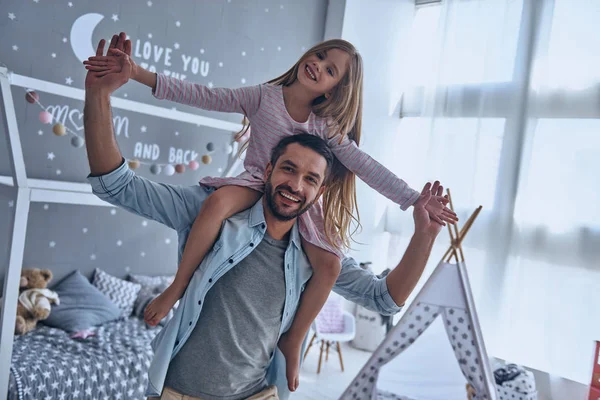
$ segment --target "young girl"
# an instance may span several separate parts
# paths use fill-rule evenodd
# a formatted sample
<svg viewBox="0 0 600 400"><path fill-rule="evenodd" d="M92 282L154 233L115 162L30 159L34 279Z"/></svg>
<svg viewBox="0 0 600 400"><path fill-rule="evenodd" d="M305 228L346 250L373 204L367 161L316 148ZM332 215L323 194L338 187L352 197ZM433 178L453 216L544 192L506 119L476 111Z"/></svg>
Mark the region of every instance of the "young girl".
<svg viewBox="0 0 600 400"><path fill-rule="evenodd" d="M294 66L281 76L264 84L236 89L210 89L201 85L152 73L134 64L131 78L150 87L155 97L216 111L241 113L249 119L252 129L247 145L247 153L244 162L245 172L234 178L203 178L201 184L217 188L205 201L192 228L174 282L149 305L145 313L145 321L154 326L164 317L183 294L194 272L217 238L223 220L252 206L262 195L264 189L263 174L273 148L282 137L302 132L317 135L328 141L338 161L335 165L322 202L318 202L299 218L299 227L303 240L303 248L313 268L313 275L306 288L291 327L278 344L286 359L286 374L290 391L297 389L301 345L313 321L324 304L341 270L342 248L349 246L349 230L356 209L355 174L380 193L397 203L405 210L416 202L420 194L358 148L361 134L362 90L363 71L361 57L352 44L335 38L318 44L306 52ZM456 221L455 215L443 205L447 202L441 197L432 197L426 207L432 219L442 224ZM106 71L117 68L116 57L110 56L92 57L84 63L87 69L95 71Z"/></svg>

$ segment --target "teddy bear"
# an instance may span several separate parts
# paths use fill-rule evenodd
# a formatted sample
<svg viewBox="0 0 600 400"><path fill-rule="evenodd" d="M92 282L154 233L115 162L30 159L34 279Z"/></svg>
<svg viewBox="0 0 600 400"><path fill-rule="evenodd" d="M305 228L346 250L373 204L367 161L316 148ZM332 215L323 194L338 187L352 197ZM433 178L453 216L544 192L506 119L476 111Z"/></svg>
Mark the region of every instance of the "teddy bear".
<svg viewBox="0 0 600 400"><path fill-rule="evenodd" d="M47 286L53 277L52 273L49 269L28 268L22 269L20 281L20 293L17 305L17 314L15 328L15 334L22 335L32 330L36 327L38 321L46 319L50 313L51 304L59 304L59 299L57 293L48 289Z"/></svg>

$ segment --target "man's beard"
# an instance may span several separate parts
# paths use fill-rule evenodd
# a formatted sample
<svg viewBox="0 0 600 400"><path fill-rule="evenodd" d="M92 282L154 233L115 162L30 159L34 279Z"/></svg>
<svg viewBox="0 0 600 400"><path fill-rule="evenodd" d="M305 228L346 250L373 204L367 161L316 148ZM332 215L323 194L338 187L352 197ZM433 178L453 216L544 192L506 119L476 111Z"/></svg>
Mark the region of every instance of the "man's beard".
<svg viewBox="0 0 600 400"><path fill-rule="evenodd" d="M275 199L279 190L284 190L297 197L302 198L301 196L296 196L289 186L285 185L280 185L274 190L270 181L270 176L265 185L265 195L267 206L275 218L281 221L288 221L298 217L309 209L314 203L316 199L309 203L305 204L303 200L300 201L299 208L289 212L283 210L277 206Z"/></svg>

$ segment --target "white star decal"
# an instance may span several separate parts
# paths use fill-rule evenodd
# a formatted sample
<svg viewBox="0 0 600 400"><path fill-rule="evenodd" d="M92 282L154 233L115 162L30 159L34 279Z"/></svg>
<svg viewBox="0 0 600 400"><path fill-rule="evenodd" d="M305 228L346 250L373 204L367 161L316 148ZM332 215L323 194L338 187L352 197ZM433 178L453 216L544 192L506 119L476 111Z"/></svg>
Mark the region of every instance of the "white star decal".
<svg viewBox="0 0 600 400"><path fill-rule="evenodd" d="M78 390L73 391L73 394L74 398L78 398L80 393L81 392L77 389Z"/></svg>
<svg viewBox="0 0 600 400"><path fill-rule="evenodd" d="M179 134L179 132L177 131L175 131L175 135L178 136Z"/></svg>
<svg viewBox="0 0 600 400"><path fill-rule="evenodd" d="M277 49L277 51L281 51L282 50L281 46L278 46Z"/></svg>
<svg viewBox="0 0 600 400"><path fill-rule="evenodd" d="M43 131L42 130L38 130L38 135L43 135Z"/></svg>
<svg viewBox="0 0 600 400"><path fill-rule="evenodd" d="M10 200L12 201L8 201L8 204L9 208L15 207L14 206L14 201Z"/></svg>
<svg viewBox="0 0 600 400"><path fill-rule="evenodd" d="M95 254L91 254L90 256L90 260L96 260L96 255Z"/></svg>
<svg viewBox="0 0 600 400"><path fill-rule="evenodd" d="M92 392L91 388L89 387L88 386L85 390L86 395L91 396Z"/></svg>
<svg viewBox="0 0 600 400"><path fill-rule="evenodd" d="M167 238L166 240L165 238L165 243L168 244L172 243L171 242L171 239Z"/></svg>
<svg viewBox="0 0 600 400"><path fill-rule="evenodd" d="M70 78L72 77L67 77L65 80L66 84L71 85L73 82L74 81Z"/></svg>
<svg viewBox="0 0 600 400"><path fill-rule="evenodd" d="M39 0L32 0L36 3L39 3Z"/></svg>
<svg viewBox="0 0 600 400"><path fill-rule="evenodd" d="M48 379L50 376L50 372L46 371L47 372L43 372L42 374L44 377L44 378ZM53 243L55 242L50 242Z"/></svg>
<svg viewBox="0 0 600 400"><path fill-rule="evenodd" d="M116 243L117 246L121 246L122 245L122 241L120 240L119 239Z"/></svg>
<svg viewBox="0 0 600 400"><path fill-rule="evenodd" d="M52 53L51 56L52 58L56 58L57 56L57 54L56 53Z"/></svg>
<svg viewBox="0 0 600 400"><path fill-rule="evenodd" d="M177 43L174 43L174 47L175 49L179 49L180 47L179 43L175 42Z"/></svg>
<svg viewBox="0 0 600 400"><path fill-rule="evenodd" d="M246 52L244 51L242 51L241 54L242 56L246 56Z"/></svg>
<svg viewBox="0 0 600 400"><path fill-rule="evenodd" d="M146 227L148 224L148 222L144 220L143 222L142 220L142 226Z"/></svg>
<svg viewBox="0 0 600 400"><path fill-rule="evenodd" d="M67 43L67 41L68 41L66 37L63 37L62 41L64 42L62 43Z"/></svg>
<svg viewBox="0 0 600 400"><path fill-rule="evenodd" d="M269 12L269 9L267 8L265 8L265 12Z"/></svg>
<svg viewBox="0 0 600 400"><path fill-rule="evenodd" d="M56 175L61 175L62 171L59 169L56 170Z"/></svg>
<svg viewBox="0 0 600 400"><path fill-rule="evenodd" d="M152 5L152 1L148 1L147 3L148 7L151 7Z"/></svg>
<svg viewBox="0 0 600 400"><path fill-rule="evenodd" d="M114 22L117 22L119 19L117 14L113 14L111 18Z"/></svg>
<svg viewBox="0 0 600 400"><path fill-rule="evenodd" d="M146 253L145 252L141 252L140 255L140 256L145 257Z"/></svg>
<svg viewBox="0 0 600 400"><path fill-rule="evenodd" d="M92 375L90 379L91 379L92 382L97 382L98 379L96 375Z"/></svg>
<svg viewBox="0 0 600 400"><path fill-rule="evenodd" d="M85 226L82 230L83 233L87 233L88 232L88 228L85 228Z"/></svg>
<svg viewBox="0 0 600 400"><path fill-rule="evenodd" d="M204 54L205 50L202 48L201 50L200 48L200 53L203 54Z"/></svg>
<svg viewBox="0 0 600 400"><path fill-rule="evenodd" d="M148 35L148 39L149 37L150 39L153 37L152 33L149 33Z"/></svg>
<svg viewBox="0 0 600 400"><path fill-rule="evenodd" d="M12 48L14 51L18 51L18 47L19 48L17 45L13 45Z"/></svg>
<svg viewBox="0 0 600 400"><path fill-rule="evenodd" d="M72 378L68 378L66 382L65 381L65 385L68 387L71 387L73 382L71 379ZM74 368L72 368L71 371L72 373L76 373L78 371ZM75 370L74 372L72 371Z"/></svg>
<svg viewBox="0 0 600 400"><path fill-rule="evenodd" d="M242 84L245 84L246 83L246 79L244 78L242 78L241 81Z"/></svg>
<svg viewBox="0 0 600 400"><path fill-rule="evenodd" d="M142 125L140 129L141 131L141 132L145 133L147 131L147 127L143 125L143 127Z"/></svg>
<svg viewBox="0 0 600 400"><path fill-rule="evenodd" d="M112 208L114 209L111 209L110 214L112 215L116 215L116 211L117 213L116 209Z"/></svg>
<svg viewBox="0 0 600 400"><path fill-rule="evenodd" d="M44 204L43 208L45 209L43 210L48 210L49 206L48 204Z"/></svg>
<svg viewBox="0 0 600 400"><path fill-rule="evenodd" d="M220 173L224 172L223 171L223 169L222 168L218 168L217 172L218 171Z"/></svg>
<svg viewBox="0 0 600 400"><path fill-rule="evenodd" d="M284 5L280 5L280 9L284 9Z"/></svg>
<svg viewBox="0 0 600 400"><path fill-rule="evenodd" d="M208 82L208 85L206 85L210 88L213 88L214 84L213 86L213 82Z"/></svg>
<svg viewBox="0 0 600 400"><path fill-rule="evenodd" d="M12 20L15 20L16 17L14 13L8 13L8 18Z"/></svg>
<svg viewBox="0 0 600 400"><path fill-rule="evenodd" d="M218 65L219 67L223 67L223 62L219 62Z"/></svg>
<svg viewBox="0 0 600 400"><path fill-rule="evenodd" d="M181 26L181 22L180 21L176 21L175 24L178 28L179 27Z"/></svg>
<svg viewBox="0 0 600 400"><path fill-rule="evenodd" d="M49 152L47 155L47 159L49 160L53 160L55 157L55 156L53 152Z"/></svg>
<svg viewBox="0 0 600 400"><path fill-rule="evenodd" d="M261 47L260 50L263 51L264 51L264 47Z"/></svg>
<svg viewBox="0 0 600 400"><path fill-rule="evenodd" d="M54 241L50 241L52 242L49 242L49 246L50 248L54 248L56 244ZM49 375L44 377L47 379L49 376Z"/></svg>
<svg viewBox="0 0 600 400"><path fill-rule="evenodd" d="M127 95L129 94L125 93L122 95L126 98L129 96Z"/></svg>
<svg viewBox="0 0 600 400"><path fill-rule="evenodd" d="M54 381L51 385L52 389L57 389L59 385L59 383L55 381L55 383Z"/></svg>
<svg viewBox="0 0 600 400"><path fill-rule="evenodd" d="M73 3L72 2L68 2L68 6L71 7L73 7Z"/></svg>
<svg viewBox="0 0 600 400"><path fill-rule="evenodd" d="M65 398L65 394L66 393L62 392L61 393L59 396L59 400L64 400Z"/></svg>

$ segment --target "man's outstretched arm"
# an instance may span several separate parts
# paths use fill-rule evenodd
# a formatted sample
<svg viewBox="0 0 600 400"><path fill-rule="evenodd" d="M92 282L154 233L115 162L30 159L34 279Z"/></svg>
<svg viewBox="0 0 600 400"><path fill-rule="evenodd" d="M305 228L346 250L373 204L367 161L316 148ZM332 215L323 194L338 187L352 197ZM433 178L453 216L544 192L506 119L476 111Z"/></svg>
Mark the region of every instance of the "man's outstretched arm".
<svg viewBox="0 0 600 400"><path fill-rule="evenodd" d="M131 44L125 39L126 35L122 33L113 37L110 47L125 51L119 61L120 65L116 72L107 73L90 70L86 78L86 93L84 113L84 122L86 145L91 173L88 178L94 194L103 200L141 216L154 220L179 231L193 222L207 194L201 186L185 187L157 183L135 175L128 167L119 149L114 133L110 104L111 93L128 81L130 73L129 53ZM97 55L102 55L104 50L104 39L98 44Z"/></svg>
<svg viewBox="0 0 600 400"><path fill-rule="evenodd" d="M379 278L372 272L362 269L354 259L349 257L345 258L342 263L342 270L335 284L333 290L347 299L371 310L387 315L399 312L420 279L430 254L434 242L442 227L440 224L431 220L424 206L432 195L441 196L443 189L437 181L432 187L428 183L423 190L422 194L427 195L421 197L414 207L415 232L405 253L398 265L384 278Z"/></svg>
<svg viewBox="0 0 600 400"><path fill-rule="evenodd" d="M389 293L396 303L402 307L414 289L422 275L426 265L436 238L442 228L441 224L431 219L425 206L432 196L442 196L443 192L443 188L437 180L431 188L429 183L425 185L420 199L414 205L414 209L413 213L415 224L415 231L405 253L400 262L386 277L386 281Z"/></svg>
<svg viewBox="0 0 600 400"><path fill-rule="evenodd" d="M130 63L127 58L120 59L121 67L121 72L108 74L102 72L88 71L85 82L84 130L91 175L96 176L106 174L116 169L121 165L123 158L118 146L114 133L110 103L110 96L112 92L128 81L131 71ZM126 45L131 46L130 42L123 37L114 35L111 42L111 47L124 49ZM96 51L96 55L102 56L104 52L105 41L101 40Z"/></svg>

